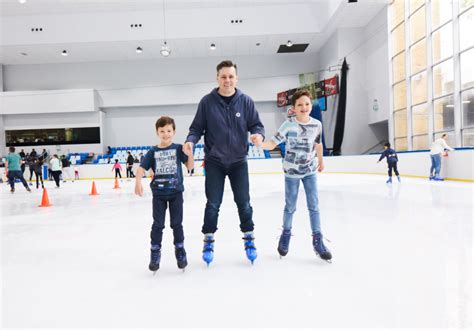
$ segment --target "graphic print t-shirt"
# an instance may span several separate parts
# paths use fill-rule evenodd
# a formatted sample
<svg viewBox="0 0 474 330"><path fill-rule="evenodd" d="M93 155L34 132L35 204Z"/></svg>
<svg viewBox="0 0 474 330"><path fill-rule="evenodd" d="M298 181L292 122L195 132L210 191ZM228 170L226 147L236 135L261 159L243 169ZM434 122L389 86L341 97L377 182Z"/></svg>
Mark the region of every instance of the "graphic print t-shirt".
<svg viewBox="0 0 474 330"><path fill-rule="evenodd" d="M188 157L183 153L181 144L172 144L165 148L160 148L156 146L152 147L143 158L140 166L146 170L152 169L154 173L154 176L150 186L154 195L167 195L184 191L183 178L181 163L187 162Z"/></svg>
<svg viewBox="0 0 474 330"><path fill-rule="evenodd" d="M322 127L321 122L313 118L307 123L300 123L294 117L285 121L281 126L276 134L271 138L277 145L285 141L286 152L283 164L283 168L286 176L296 178L301 178L311 174L316 173L316 159L315 144L321 143Z"/></svg>

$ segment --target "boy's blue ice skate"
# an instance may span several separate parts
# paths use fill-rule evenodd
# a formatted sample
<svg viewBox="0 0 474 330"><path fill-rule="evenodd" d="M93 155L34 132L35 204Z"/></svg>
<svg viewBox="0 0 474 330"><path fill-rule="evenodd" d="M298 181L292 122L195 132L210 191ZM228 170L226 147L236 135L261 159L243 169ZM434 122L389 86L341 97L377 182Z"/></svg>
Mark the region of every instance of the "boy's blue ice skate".
<svg viewBox="0 0 474 330"><path fill-rule="evenodd" d="M184 273L185 268L188 264L186 254L183 243L177 243L175 246L175 254L178 268L183 270Z"/></svg>
<svg viewBox="0 0 474 330"><path fill-rule="evenodd" d="M257 257L257 254L255 245L254 240L254 236L253 232L245 232L244 235L243 239L244 241L244 245L247 257L247 258L251 261L252 265Z"/></svg>
<svg viewBox="0 0 474 330"><path fill-rule="evenodd" d="M159 268L159 266L161 258L161 246L159 245L152 245L151 248L151 253L149 266L149 270L154 272L154 275L156 272Z"/></svg>
<svg viewBox="0 0 474 330"><path fill-rule="evenodd" d="M204 241L203 254L202 259L206 262L207 266L213 261L214 251L214 235L212 234L205 234Z"/></svg>
<svg viewBox="0 0 474 330"><path fill-rule="evenodd" d="M314 250L321 258L322 259L326 261L331 262L332 256L331 252L327 249L323 242L323 237L321 233L320 232L312 235L312 241Z"/></svg>
<svg viewBox="0 0 474 330"><path fill-rule="evenodd" d="M398 182L401 183L401 179L400 176L397 176Z"/></svg>
<svg viewBox="0 0 474 330"><path fill-rule="evenodd" d="M284 229L280 237L278 247L277 249L279 254L280 254L280 258L287 255L287 254L289 250L289 246L291 235L291 230L288 230Z"/></svg>
<svg viewBox="0 0 474 330"><path fill-rule="evenodd" d="M391 184L392 182L392 177L389 177L387 181L386 182L387 184Z"/></svg>

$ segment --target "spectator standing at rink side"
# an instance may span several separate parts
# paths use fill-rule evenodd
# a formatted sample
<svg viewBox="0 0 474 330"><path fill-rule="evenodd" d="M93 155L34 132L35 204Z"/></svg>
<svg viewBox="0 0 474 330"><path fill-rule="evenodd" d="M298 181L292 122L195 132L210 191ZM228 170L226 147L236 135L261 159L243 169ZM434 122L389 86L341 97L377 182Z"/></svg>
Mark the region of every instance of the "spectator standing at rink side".
<svg viewBox="0 0 474 330"><path fill-rule="evenodd" d="M391 185L392 181L392 170L394 171L396 176L397 176L398 181L401 182L401 179L397 168L398 158L396 151L392 149L390 143L389 144L388 142L384 144L384 150L381 155L377 163L378 163L386 157L387 158L388 170L388 180L385 182Z"/></svg>
<svg viewBox="0 0 474 330"><path fill-rule="evenodd" d="M36 157L34 157L29 154L27 154L26 158L26 162L27 162L30 174L29 181L31 181L33 177L34 171L34 163L36 159Z"/></svg>
<svg viewBox="0 0 474 330"><path fill-rule="evenodd" d="M66 182L66 177L74 182L74 179L71 174L71 164L68 158L64 155L62 155L61 158L62 170L63 178L63 182Z"/></svg>
<svg viewBox="0 0 474 330"><path fill-rule="evenodd" d="M175 252L178 268L183 269L187 266L187 262L186 253L184 247L184 232L182 224L183 218L183 195L184 187L183 182L182 163L185 164L188 170L194 167L194 161L192 151L184 151L182 145L173 143L176 127L173 119L166 116L162 116L157 121L155 125L156 130L159 140L159 144L151 148L146 154L137 171L135 189L135 193L139 196L143 196L143 188L141 183L141 179L147 170L152 169L154 174L152 181L150 185L153 195L152 203L153 207L153 223L151 233L151 254L150 258L149 269L154 272L158 270L161 258L161 251L163 231L165 222L166 209L169 207L170 219L170 225L173 230Z"/></svg>
<svg viewBox="0 0 474 330"><path fill-rule="evenodd" d="M31 153L30 151L30 156L35 157L37 157L37 153L35 149L33 147ZM44 156L43 159L44 160L45 160Z"/></svg>
<svg viewBox="0 0 474 330"><path fill-rule="evenodd" d="M75 180L79 180L80 179L79 174L79 169L77 165L76 165L72 168L74 168L74 174Z"/></svg>
<svg viewBox="0 0 474 330"><path fill-rule="evenodd" d="M20 168L23 176L26 168L27 158L27 154L25 154L24 149L21 149L19 155L21 158L21 163Z"/></svg>
<svg viewBox="0 0 474 330"><path fill-rule="evenodd" d="M20 180L28 192L32 192L23 176L23 174L21 171L21 159L20 155L15 153L15 147L9 147L9 152L6 157L5 166L6 175L8 179L11 189L11 193L15 193L15 180L18 179Z"/></svg>
<svg viewBox="0 0 474 330"><path fill-rule="evenodd" d="M61 162L59 159L57 154L54 154L50 161L51 169L51 174L56 184L56 188L59 188L60 186L60 177L62 173L61 168Z"/></svg>
<svg viewBox="0 0 474 330"><path fill-rule="evenodd" d="M120 164L118 159L115 159L115 163L112 168L112 171L116 170L115 171L115 178L119 177L122 178L121 173L122 168Z"/></svg>
<svg viewBox="0 0 474 330"><path fill-rule="evenodd" d="M309 116L312 108L311 94L305 90L300 90L293 95L292 103L296 116L287 119L271 139L263 143L262 148L272 151L280 142L285 142L285 155L283 166L285 177L285 205L283 215L283 229L277 249L281 257L286 255L289 250L293 217L296 207L300 180L304 187L311 225L313 249L323 260L331 261L332 257L331 253L324 244L320 223L320 215L318 201L317 178L316 173L324 171L322 137L322 123L318 120Z"/></svg>
<svg viewBox="0 0 474 330"><path fill-rule="evenodd" d="M133 172L134 157L132 155L130 151L129 150L128 155L126 162L126 174L127 178L134 178L135 176Z"/></svg>
<svg viewBox="0 0 474 330"><path fill-rule="evenodd" d="M434 141L431 147L430 154L431 161L431 165L429 179L436 181L441 181L445 180L440 177L441 165L441 154L447 150L454 151L454 149L447 145L446 141L448 136L445 132L442 136Z"/></svg>
<svg viewBox="0 0 474 330"><path fill-rule="evenodd" d="M223 61L217 65L217 78L218 86L201 99L194 119L190 127L184 148L187 153L191 153L194 147L204 134L206 171L205 182L205 191L207 200L202 231L204 237L203 260L208 264L213 261L214 245L214 234L217 230L218 217L224 191L225 177L229 178L238 210L247 258L253 263L257 256L254 233L253 211L250 203L248 165L247 161L248 145L248 135L250 131L252 143L259 146L263 140L264 128L261 122L253 100L236 88L237 80L237 66L231 61Z"/></svg>
<svg viewBox="0 0 474 330"><path fill-rule="evenodd" d="M35 158L34 165L35 166L33 166L36 179L36 189L40 188L39 187L39 181L41 181L41 186L44 190L44 185L42 172L43 160L40 156L39 158Z"/></svg>

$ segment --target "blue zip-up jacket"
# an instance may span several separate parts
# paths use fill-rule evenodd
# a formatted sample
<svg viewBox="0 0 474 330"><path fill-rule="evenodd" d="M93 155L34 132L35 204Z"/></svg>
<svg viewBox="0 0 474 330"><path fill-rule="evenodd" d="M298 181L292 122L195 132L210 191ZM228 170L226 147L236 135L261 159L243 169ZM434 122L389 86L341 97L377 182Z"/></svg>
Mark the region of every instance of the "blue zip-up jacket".
<svg viewBox="0 0 474 330"><path fill-rule="evenodd" d="M205 149L205 160L212 160L226 165L235 163L246 159L248 151L248 131L252 134L261 134L264 138L264 128L261 122L253 100L236 88L236 92L229 105L222 99L217 92L218 88L215 88L208 94L201 99L194 119L190 127L186 142L191 142L195 144L199 141L202 135L204 135Z"/></svg>
<svg viewBox="0 0 474 330"><path fill-rule="evenodd" d="M398 157L395 150L390 148L384 150L381 155L379 159L380 162L383 158L387 157L387 163L392 164L396 162L398 162Z"/></svg>

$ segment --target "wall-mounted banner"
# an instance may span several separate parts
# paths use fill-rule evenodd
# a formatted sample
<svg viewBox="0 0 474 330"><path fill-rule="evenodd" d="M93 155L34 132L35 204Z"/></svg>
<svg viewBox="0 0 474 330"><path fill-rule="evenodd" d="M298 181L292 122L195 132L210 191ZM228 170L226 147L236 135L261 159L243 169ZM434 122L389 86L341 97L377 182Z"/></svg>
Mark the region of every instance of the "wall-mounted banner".
<svg viewBox="0 0 474 330"><path fill-rule="evenodd" d="M338 75L335 75L334 77L324 80L308 85L293 89L277 93L277 107L283 107L291 104L292 97L297 90L301 89L305 89L309 90L311 94L313 99L317 99L320 106L324 104L324 109L326 109L326 97L333 95L338 94L339 90L338 85ZM324 98L324 101L319 99ZM323 110L323 107L320 108Z"/></svg>
<svg viewBox="0 0 474 330"><path fill-rule="evenodd" d="M325 80L325 95L328 96L338 94L338 77L337 75L333 77Z"/></svg>

